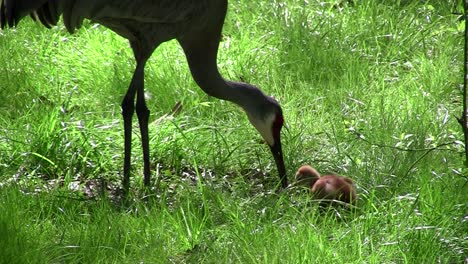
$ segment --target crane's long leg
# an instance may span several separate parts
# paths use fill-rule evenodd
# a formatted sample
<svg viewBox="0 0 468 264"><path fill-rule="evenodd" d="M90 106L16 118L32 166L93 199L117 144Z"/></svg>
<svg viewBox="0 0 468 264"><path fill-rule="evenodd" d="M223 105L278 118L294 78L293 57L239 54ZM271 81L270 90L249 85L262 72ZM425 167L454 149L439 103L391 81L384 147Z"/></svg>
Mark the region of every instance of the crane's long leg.
<svg viewBox="0 0 468 264"><path fill-rule="evenodd" d="M144 169L144 184L147 188L150 184L150 171L149 148L148 123L150 112L146 105L145 101L144 88L144 70L142 70L141 77L141 82L137 88L137 92L136 111L139 123L141 136L142 147L143 151Z"/></svg>
<svg viewBox="0 0 468 264"><path fill-rule="evenodd" d="M134 102L139 74L138 65L133 76L132 80L125 96L122 102L122 114L124 122L124 163L122 184L124 191L124 196L128 195L129 188L130 168L131 156L132 134L132 119L134 111Z"/></svg>
<svg viewBox="0 0 468 264"><path fill-rule="evenodd" d="M125 197L128 194L130 182L131 140L132 142L132 117L135 110L135 95L137 96L136 101L136 111L139 122L142 143L144 164L144 182L145 186L150 186L150 180L149 148L148 125L149 111L146 105L144 95L144 70L146 62L154 49L155 48L149 49L142 48L141 43L137 41L130 41L137 64L128 90L122 102L122 111L124 122L124 138L125 142L124 153L124 176L122 182Z"/></svg>
<svg viewBox="0 0 468 264"><path fill-rule="evenodd" d="M124 139L125 143L124 152L124 173L122 183L124 190L124 195L127 195L129 190L130 176L131 149L132 141L132 117L135 110L135 94L137 94L137 101L136 110L139 121L142 134L142 139L145 167L144 173L145 177L145 186L149 180L149 153L148 130L148 120L149 112L144 101L144 71L145 61L141 62L138 62L129 87L125 96L122 102L122 113L124 121Z"/></svg>

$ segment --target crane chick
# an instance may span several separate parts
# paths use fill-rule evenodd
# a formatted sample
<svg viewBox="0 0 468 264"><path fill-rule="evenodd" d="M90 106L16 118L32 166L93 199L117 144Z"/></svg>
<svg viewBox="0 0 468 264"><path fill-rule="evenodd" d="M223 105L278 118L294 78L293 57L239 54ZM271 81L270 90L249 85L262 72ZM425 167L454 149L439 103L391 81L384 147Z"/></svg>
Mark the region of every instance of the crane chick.
<svg viewBox="0 0 468 264"><path fill-rule="evenodd" d="M314 168L307 165L302 165L298 170L295 176L296 180L299 185L307 186L311 191L313 196L318 199L323 200L335 200L350 204L354 203L357 198L356 189L353 182L350 178L345 177L336 175L325 175L321 176L319 172Z"/></svg>

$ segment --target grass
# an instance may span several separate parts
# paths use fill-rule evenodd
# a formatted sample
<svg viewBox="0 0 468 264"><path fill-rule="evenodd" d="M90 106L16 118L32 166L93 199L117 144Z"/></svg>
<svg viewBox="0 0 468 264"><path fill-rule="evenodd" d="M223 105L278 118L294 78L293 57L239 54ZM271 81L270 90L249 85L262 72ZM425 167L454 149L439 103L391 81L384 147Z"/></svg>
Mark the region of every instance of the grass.
<svg viewBox="0 0 468 264"><path fill-rule="evenodd" d="M132 202L124 207L115 203L113 196L120 183L123 159L123 127L120 114L120 102L133 72L134 62L127 42L107 29L88 23L73 35L69 35L62 25L48 30L25 18L16 29L0 31L0 203L0 263L92 263L105 262L128 263L200 263L462 263L467 257L466 190L468 170L463 162L462 134L455 117L461 114L461 95L463 48L463 22L454 14L454 1L399 2L377 1L246 1L230 1L219 57L219 67L225 77L256 84L282 104L287 126L283 133L283 145L289 179L301 164L311 164L321 171L349 175L356 181L360 196L358 210L321 213L305 193L294 190L274 193L278 179L271 155L241 111L235 105L208 97L193 82L180 47L173 41L163 44L153 55L146 69L147 102L151 111L150 138L153 178L161 179L149 202L142 201L142 160L138 130L134 126ZM162 117L179 101L184 105L179 115Z"/></svg>

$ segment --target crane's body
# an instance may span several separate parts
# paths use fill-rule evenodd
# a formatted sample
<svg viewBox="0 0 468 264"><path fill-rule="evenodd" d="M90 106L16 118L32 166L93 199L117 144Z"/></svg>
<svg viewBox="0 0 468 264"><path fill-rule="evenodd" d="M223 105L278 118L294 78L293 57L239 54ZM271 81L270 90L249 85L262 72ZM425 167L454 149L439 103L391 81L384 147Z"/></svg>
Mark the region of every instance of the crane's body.
<svg viewBox="0 0 468 264"><path fill-rule="evenodd" d="M255 86L245 83L228 81L222 78L217 67L217 52L227 8L227 0L36 0L0 0L0 27L16 26L23 17L30 15L47 27L55 26L61 16L68 31L72 33L81 26L84 18L105 26L125 38L129 40L137 63L130 85L122 102L122 113L124 121L125 144L123 188L127 194L129 186L131 138L131 125L133 113L136 111L140 127L142 141L144 164L144 182L147 187L150 183L148 124L149 111L146 105L144 95L144 69L146 62L156 48L165 41L176 39L183 48L194 80L208 95L235 103L243 108L251 122L269 145L275 160L283 188L288 186L280 138L280 132L283 125L283 117L281 108L276 100L266 95Z"/></svg>

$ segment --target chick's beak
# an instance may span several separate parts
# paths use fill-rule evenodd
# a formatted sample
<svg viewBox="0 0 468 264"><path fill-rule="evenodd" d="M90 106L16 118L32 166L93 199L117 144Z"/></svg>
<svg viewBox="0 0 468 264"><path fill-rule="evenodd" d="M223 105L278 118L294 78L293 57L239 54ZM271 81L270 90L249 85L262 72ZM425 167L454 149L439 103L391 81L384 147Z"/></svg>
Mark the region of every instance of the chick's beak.
<svg viewBox="0 0 468 264"><path fill-rule="evenodd" d="M285 168L283 156L281 142L279 138L278 137L273 146L270 146L270 149L273 155L277 168L279 176L281 180L281 186L285 189L288 185L288 181L286 175L286 170Z"/></svg>

